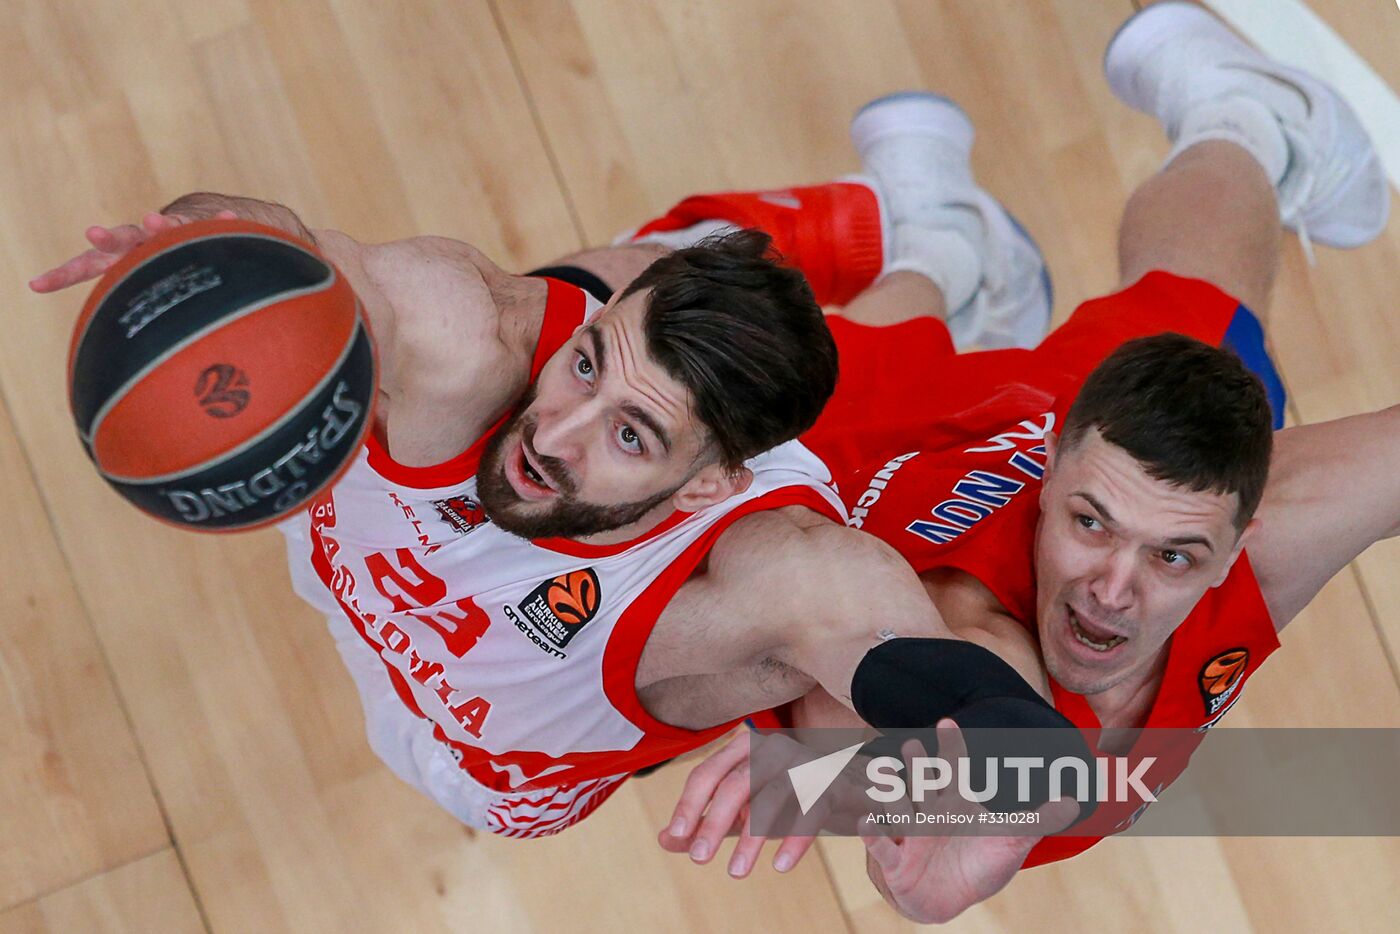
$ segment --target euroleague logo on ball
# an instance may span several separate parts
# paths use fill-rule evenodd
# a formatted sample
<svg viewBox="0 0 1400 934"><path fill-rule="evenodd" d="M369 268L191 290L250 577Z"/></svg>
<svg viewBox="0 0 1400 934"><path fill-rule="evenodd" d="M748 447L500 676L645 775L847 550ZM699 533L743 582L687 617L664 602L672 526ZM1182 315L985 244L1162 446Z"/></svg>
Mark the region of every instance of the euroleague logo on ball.
<svg viewBox="0 0 1400 934"><path fill-rule="evenodd" d="M194 388L194 396L207 415L218 418L230 418L244 410L251 398L248 376L243 371L229 364L219 363L209 367L200 374Z"/></svg>

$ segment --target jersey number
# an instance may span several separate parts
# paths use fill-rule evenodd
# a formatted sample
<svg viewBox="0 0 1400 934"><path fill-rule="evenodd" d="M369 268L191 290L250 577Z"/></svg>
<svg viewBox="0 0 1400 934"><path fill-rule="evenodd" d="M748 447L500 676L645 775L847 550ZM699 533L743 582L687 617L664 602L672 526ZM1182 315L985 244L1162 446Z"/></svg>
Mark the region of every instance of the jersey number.
<svg viewBox="0 0 1400 934"><path fill-rule="evenodd" d="M395 612L406 613L438 633L448 651L455 657L462 658L474 645L490 626L490 617L475 604L470 597L456 601L452 609L440 608L432 612L423 612L424 608L441 603L448 596L445 582L424 569L411 549L400 548L393 554L399 567L394 567L383 553L372 553L365 558L375 589L391 602Z"/></svg>

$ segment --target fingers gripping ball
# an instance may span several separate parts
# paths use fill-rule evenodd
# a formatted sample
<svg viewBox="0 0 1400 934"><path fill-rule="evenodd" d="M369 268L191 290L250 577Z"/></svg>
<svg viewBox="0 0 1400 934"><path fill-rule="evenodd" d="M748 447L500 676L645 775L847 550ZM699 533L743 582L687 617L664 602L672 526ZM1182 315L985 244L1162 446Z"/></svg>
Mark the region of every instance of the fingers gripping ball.
<svg viewBox="0 0 1400 934"><path fill-rule="evenodd" d="M334 481L353 459L367 430L377 382L373 347L358 300L344 278L308 244L273 228L234 219L189 223L153 238L124 257L98 281L77 323L69 354L70 407L84 447L104 478L127 499L152 516L180 527L210 531L247 529L281 519Z"/></svg>

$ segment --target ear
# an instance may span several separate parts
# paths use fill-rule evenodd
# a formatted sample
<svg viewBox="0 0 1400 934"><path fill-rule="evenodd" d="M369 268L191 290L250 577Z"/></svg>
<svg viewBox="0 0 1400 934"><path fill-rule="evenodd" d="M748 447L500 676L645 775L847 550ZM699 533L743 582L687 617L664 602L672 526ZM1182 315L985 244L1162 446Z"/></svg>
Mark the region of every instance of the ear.
<svg viewBox="0 0 1400 934"><path fill-rule="evenodd" d="M718 503L746 491L752 483L753 475L749 469L743 467L731 472L718 463L711 463L700 470L672 496L672 502L676 509L686 512L693 512Z"/></svg>
<svg viewBox="0 0 1400 934"><path fill-rule="evenodd" d="M1212 588L1219 587L1227 577L1234 564L1242 553L1248 540L1252 537L1261 524L1261 520L1256 516L1250 520L1241 532L1229 557L1218 577L1211 584Z"/></svg>

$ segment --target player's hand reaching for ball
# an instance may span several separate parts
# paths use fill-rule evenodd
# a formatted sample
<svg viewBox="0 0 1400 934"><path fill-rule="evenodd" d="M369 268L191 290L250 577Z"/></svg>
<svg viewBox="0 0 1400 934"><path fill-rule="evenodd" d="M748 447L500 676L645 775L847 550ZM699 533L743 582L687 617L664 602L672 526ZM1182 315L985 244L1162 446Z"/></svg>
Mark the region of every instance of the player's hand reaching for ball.
<svg viewBox="0 0 1400 934"><path fill-rule="evenodd" d="M92 248L31 279L28 284L33 291L40 293L54 292L98 277L128 252L156 235L198 219L181 213L169 213L147 212L138 224L126 224L113 227L93 226L86 230L85 235ZM230 210L222 210L210 216L216 219L236 219L238 215Z"/></svg>

